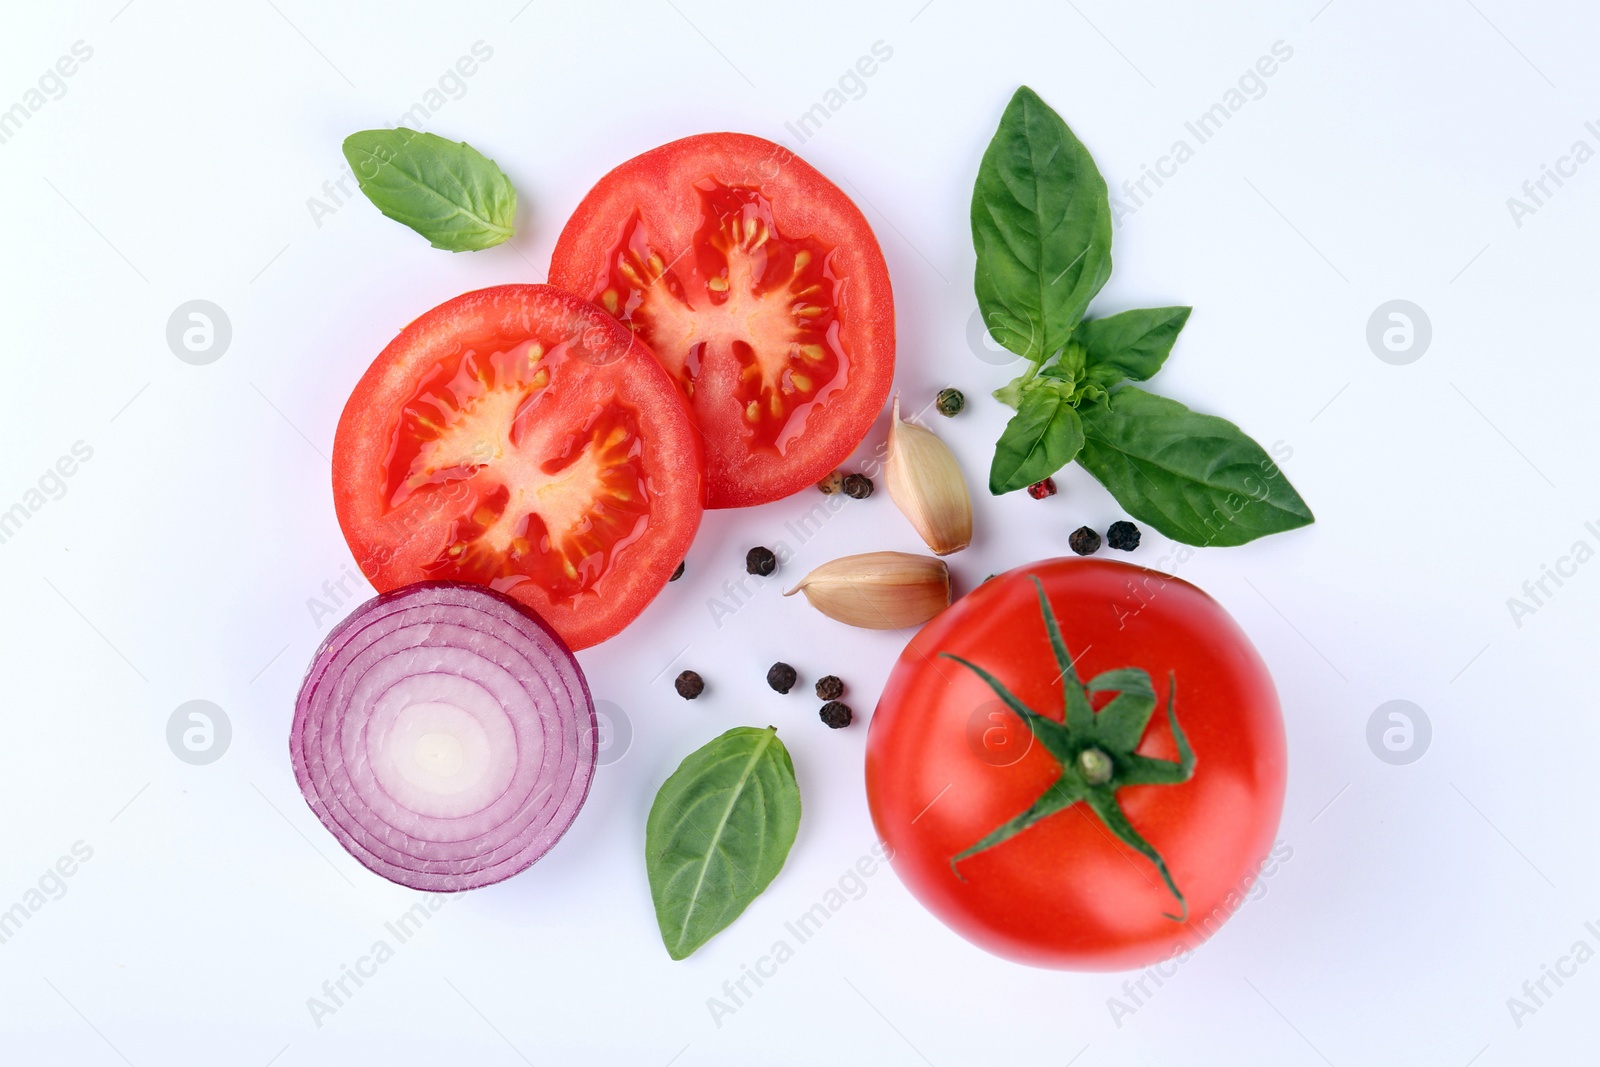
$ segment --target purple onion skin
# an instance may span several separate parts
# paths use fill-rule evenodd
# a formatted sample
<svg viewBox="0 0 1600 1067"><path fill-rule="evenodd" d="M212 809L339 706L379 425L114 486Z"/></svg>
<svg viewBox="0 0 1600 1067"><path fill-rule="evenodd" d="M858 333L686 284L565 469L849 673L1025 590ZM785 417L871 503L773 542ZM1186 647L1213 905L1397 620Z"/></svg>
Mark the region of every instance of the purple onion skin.
<svg viewBox="0 0 1600 1067"><path fill-rule="evenodd" d="M496 883L527 868L550 850L570 826L587 796L595 767L597 728L592 698L581 668L561 638L536 614L508 596L475 584L437 580L405 586L362 604L327 635L313 659L299 693L290 739L291 761L304 798L330 832L362 865L395 883L430 892L456 892ZM484 776L511 775L504 787L478 809L445 816L408 807L391 794L410 792L425 805L449 807L458 793L437 795L413 786L386 745L399 730L368 731L375 718L391 727L417 709L405 702L407 692L443 689L466 693L490 724L444 699L413 701L426 709L442 704L477 723L491 763ZM377 690L356 712L341 701ZM404 669L406 660L445 666L448 670ZM493 738L508 731L516 743L495 745ZM530 764L536 743L541 763Z"/></svg>

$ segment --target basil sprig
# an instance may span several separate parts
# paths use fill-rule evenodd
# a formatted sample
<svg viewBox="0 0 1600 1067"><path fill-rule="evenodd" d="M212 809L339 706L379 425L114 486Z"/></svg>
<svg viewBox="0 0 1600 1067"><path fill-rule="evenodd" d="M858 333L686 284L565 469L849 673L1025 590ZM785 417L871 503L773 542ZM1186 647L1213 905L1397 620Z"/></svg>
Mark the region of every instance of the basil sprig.
<svg viewBox="0 0 1600 1067"><path fill-rule="evenodd" d="M1087 307L1111 274L1111 217L1107 187L1089 153L1060 117L1025 85L1015 93L980 164L972 205L972 228L977 257L975 286L982 317L995 341L1031 362L1025 373L993 394L1017 411L998 440L990 474L990 491L998 495L1031 485L1076 460L1105 485L1129 514L1175 540L1196 545L1235 545L1314 522L1312 512L1269 456L1235 425L1124 383L1147 380L1161 369L1190 313L1188 306L1141 309L1086 320Z"/></svg>
<svg viewBox="0 0 1600 1067"><path fill-rule="evenodd" d="M465 143L403 128L360 131L348 136L341 147L363 193L385 216L400 222L427 238L434 247L452 251L482 250L499 244L513 236L516 201L515 189L496 163Z"/></svg>
<svg viewBox="0 0 1600 1067"><path fill-rule="evenodd" d="M733 728L689 755L660 788L647 818L645 847L648 879L664 946L674 960L684 959L736 919L779 873L797 834L802 806L791 759L774 728Z"/></svg>

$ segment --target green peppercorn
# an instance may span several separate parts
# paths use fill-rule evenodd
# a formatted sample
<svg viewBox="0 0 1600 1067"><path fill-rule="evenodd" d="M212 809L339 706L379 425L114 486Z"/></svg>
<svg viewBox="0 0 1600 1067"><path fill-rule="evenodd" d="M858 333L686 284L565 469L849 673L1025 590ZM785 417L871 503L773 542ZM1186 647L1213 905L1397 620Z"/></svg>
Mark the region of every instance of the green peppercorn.
<svg viewBox="0 0 1600 1067"><path fill-rule="evenodd" d="M958 414L964 409L965 401L963 394L958 390L952 387L941 390L936 396L936 406L939 413L947 417L952 417Z"/></svg>

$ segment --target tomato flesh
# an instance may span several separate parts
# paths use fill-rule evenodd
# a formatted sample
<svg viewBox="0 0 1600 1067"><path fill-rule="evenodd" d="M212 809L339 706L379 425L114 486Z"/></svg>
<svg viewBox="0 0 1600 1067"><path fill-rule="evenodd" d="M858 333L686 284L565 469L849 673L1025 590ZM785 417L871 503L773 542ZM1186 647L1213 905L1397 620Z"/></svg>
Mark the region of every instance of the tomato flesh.
<svg viewBox="0 0 1600 1067"><path fill-rule="evenodd" d="M697 435L676 390L648 353L595 307L547 286L510 286L465 295L420 318L378 358L348 403L336 442L335 481L342 527L369 577L381 590L430 578L472 581L506 592L541 612L574 648L605 638L631 619L676 567L698 521L701 489Z"/></svg>
<svg viewBox="0 0 1600 1067"><path fill-rule="evenodd" d="M1270 675L1242 631L1215 601L1182 580L1114 561L1059 559L1034 563L989 580L930 622L912 640L892 671L870 726L866 768L868 798L877 832L893 852L893 866L916 897L957 933L991 952L1032 965L1087 970L1138 968L1196 947L1241 905L1267 860L1282 808L1287 764L1281 715ZM1188 905L1187 921L1173 922L1174 900L1150 861L1120 841L1081 802L1041 819L1002 843L960 861L958 875L950 859L1025 810L1061 775L1060 766L982 680L940 653L951 652L991 671L1022 702L1058 722L1064 717L1062 687L1030 577L1040 577L1082 680L1126 666L1144 669L1154 685L1157 708L1136 751L1170 761L1179 753L1164 715L1171 677L1176 680L1175 712L1197 759L1192 778L1179 784L1127 786L1116 793L1129 822L1165 859Z"/></svg>
<svg viewBox="0 0 1600 1067"><path fill-rule="evenodd" d="M852 203L832 184L778 145L743 135L713 134L674 142L625 163L601 181L576 211L557 244L550 280L591 297L643 339L688 397L706 437L710 507L741 506L780 498L822 478L854 449L883 405L893 373L893 310L886 269L871 230Z"/></svg>
<svg viewBox="0 0 1600 1067"><path fill-rule="evenodd" d="M391 509L420 487L465 478L478 490L472 511L453 518L443 551L423 568L429 579L455 579L496 586L521 577L537 581L555 596L570 598L592 587L608 567L614 546L631 542L648 522L649 496L642 470L636 418L619 404L601 402L576 428L541 417L555 380L545 363L566 366L559 352L546 357L539 342L523 340L507 351L467 352L439 367L440 378L456 367L443 387L424 382L402 409L388 463Z"/></svg>
<svg viewBox="0 0 1600 1067"><path fill-rule="evenodd" d="M773 448L780 452L804 429L810 409L846 384L847 360L837 344L834 279L828 264L830 249L813 239L788 239L776 231L770 202L755 189L725 186L710 180L697 184L703 203L701 224L693 241L696 286L672 272L636 217L612 254L612 268L599 302L643 337L690 397L706 363L729 363L737 372L733 392L748 426L745 439L750 448Z"/></svg>

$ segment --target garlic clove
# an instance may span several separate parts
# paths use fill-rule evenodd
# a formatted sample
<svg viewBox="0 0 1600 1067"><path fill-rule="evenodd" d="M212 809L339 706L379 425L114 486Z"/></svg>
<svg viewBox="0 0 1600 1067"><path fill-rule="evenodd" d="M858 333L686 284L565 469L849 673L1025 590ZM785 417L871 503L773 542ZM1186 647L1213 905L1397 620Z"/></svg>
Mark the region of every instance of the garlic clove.
<svg viewBox="0 0 1600 1067"><path fill-rule="evenodd" d="M970 544L972 532L972 507L965 480L951 450L930 430L901 420L896 395L889 434L885 478L891 498L935 554L942 556L964 549Z"/></svg>
<svg viewBox="0 0 1600 1067"><path fill-rule="evenodd" d="M938 558L891 551L882 551L843 557L815 568L784 596L802 592L815 608L831 618L850 625L872 629L899 629L922 625L951 603L951 582L947 565Z"/></svg>

